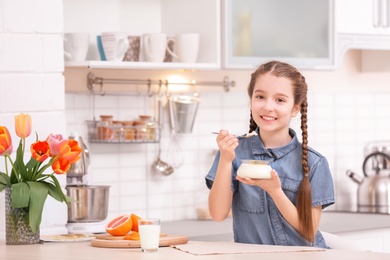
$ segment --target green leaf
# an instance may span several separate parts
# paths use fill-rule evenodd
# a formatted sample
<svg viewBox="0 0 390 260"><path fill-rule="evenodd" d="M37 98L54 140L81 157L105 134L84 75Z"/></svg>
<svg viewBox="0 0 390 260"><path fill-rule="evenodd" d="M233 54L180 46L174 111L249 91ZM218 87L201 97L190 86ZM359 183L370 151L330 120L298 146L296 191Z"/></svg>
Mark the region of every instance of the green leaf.
<svg viewBox="0 0 390 260"><path fill-rule="evenodd" d="M61 197L60 202L66 202L68 205L68 200L66 196L62 191L62 189L57 179L54 175L50 175L50 176L54 183L56 188L56 197L57 195ZM52 194L51 196L53 196ZM55 198L54 196L53 198Z"/></svg>
<svg viewBox="0 0 390 260"><path fill-rule="evenodd" d="M61 196L62 191L59 191L55 185L51 183L47 182L41 182L46 185L48 189L49 195L55 199L60 202L62 202L64 201L62 195Z"/></svg>
<svg viewBox="0 0 390 260"><path fill-rule="evenodd" d="M26 183L22 182L18 183L12 184L12 207L17 208L21 208L28 207L29 205L30 192L30 188Z"/></svg>
<svg viewBox="0 0 390 260"><path fill-rule="evenodd" d="M12 183L16 183L17 181L17 177L16 179L15 175L20 175L21 179L21 181L26 180L27 180L28 176L28 173L26 167L24 163L24 154L22 142L23 139L21 139L19 143L19 145L17 149L15 162L14 164L17 172L14 171L14 169L12 169L11 176L11 181Z"/></svg>
<svg viewBox="0 0 390 260"><path fill-rule="evenodd" d="M11 182L10 184L10 179L8 175L3 172L0 172L0 183L6 185L10 186Z"/></svg>
<svg viewBox="0 0 390 260"><path fill-rule="evenodd" d="M27 183L30 187L30 201L29 218L30 226L33 232L36 233L39 229L40 223L41 223L43 207L47 197L48 193L48 189L46 185L42 183L38 182L27 182Z"/></svg>

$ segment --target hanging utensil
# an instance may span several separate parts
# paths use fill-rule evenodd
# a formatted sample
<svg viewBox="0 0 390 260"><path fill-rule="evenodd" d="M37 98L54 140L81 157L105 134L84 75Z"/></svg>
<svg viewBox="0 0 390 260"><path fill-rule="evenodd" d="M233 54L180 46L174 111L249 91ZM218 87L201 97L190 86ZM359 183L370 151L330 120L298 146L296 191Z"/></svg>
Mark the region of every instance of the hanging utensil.
<svg viewBox="0 0 390 260"><path fill-rule="evenodd" d="M158 120L160 128L159 131L158 151L158 155L156 160L153 164L153 168L157 174L158 173L165 175L169 175L173 173L174 171L173 167L160 159L161 151L161 135L163 123L162 116L163 114L161 101L162 100L158 99Z"/></svg>

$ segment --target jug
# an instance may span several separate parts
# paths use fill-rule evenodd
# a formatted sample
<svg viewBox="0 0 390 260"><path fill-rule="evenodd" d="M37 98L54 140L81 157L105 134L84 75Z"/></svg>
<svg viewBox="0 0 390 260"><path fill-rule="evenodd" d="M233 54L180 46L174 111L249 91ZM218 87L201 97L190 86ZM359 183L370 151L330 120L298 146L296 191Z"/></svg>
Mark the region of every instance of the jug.
<svg viewBox="0 0 390 260"><path fill-rule="evenodd" d="M76 162L72 164L68 172L67 173L67 177L71 178L74 177L82 179L83 175L86 175L88 172L88 167L90 163L89 152L89 151L81 136L77 134L71 134L68 139L71 140L76 140L81 148L82 148L82 151L80 156L81 158Z"/></svg>
<svg viewBox="0 0 390 260"><path fill-rule="evenodd" d="M382 162L390 161L390 157L388 154L380 152L374 152L366 157L363 164L363 170L364 176L360 176L349 170L345 173L354 181L359 184L357 193L358 211L360 212L383 213L390 213L390 177L389 170L387 167L387 163ZM368 175L370 168L375 171L375 175ZM371 167L367 166L371 165Z"/></svg>

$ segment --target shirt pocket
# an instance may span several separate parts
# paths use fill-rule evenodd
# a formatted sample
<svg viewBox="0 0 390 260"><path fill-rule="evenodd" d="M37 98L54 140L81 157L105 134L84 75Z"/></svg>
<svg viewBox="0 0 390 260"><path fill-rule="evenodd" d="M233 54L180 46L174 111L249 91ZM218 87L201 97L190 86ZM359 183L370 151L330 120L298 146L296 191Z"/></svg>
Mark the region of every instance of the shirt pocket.
<svg viewBox="0 0 390 260"><path fill-rule="evenodd" d="M239 185L239 210L242 211L250 213L256 213L254 214L262 213L264 212L265 196L265 191L258 187L251 186L247 185Z"/></svg>
<svg viewBox="0 0 390 260"><path fill-rule="evenodd" d="M295 204L296 204L296 199L298 191L301 181L291 179L287 178L281 178L281 183L282 189L288 198Z"/></svg>

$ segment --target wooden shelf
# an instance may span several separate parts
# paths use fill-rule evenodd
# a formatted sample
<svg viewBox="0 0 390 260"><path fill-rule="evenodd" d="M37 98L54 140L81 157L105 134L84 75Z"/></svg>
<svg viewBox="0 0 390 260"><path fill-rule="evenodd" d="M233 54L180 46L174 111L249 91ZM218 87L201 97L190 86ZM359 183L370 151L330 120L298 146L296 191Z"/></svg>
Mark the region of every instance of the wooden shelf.
<svg viewBox="0 0 390 260"><path fill-rule="evenodd" d="M121 61L117 62L113 61L85 61L83 62L65 62L65 67L85 67L93 69L149 69L182 70L214 70L221 69L220 64L208 63L188 63L168 62L164 63L144 62L127 62Z"/></svg>

